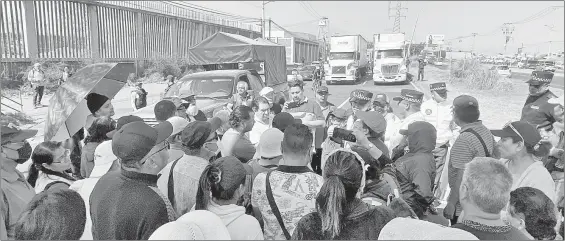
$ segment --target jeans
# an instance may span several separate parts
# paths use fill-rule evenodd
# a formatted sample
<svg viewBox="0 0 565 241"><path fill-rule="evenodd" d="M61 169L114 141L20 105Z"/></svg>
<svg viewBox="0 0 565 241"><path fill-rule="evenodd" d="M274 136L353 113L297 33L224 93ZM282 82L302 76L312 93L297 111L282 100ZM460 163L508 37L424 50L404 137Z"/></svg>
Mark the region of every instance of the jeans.
<svg viewBox="0 0 565 241"><path fill-rule="evenodd" d="M421 81L419 80L423 81L424 79L424 69L419 69L418 72L418 81Z"/></svg>
<svg viewBox="0 0 565 241"><path fill-rule="evenodd" d="M33 99L34 105L38 106L41 105L41 101L43 96L45 86L35 86L34 89L34 95Z"/></svg>
<svg viewBox="0 0 565 241"><path fill-rule="evenodd" d="M448 144L445 144L441 146L436 148L432 151L432 153L434 157L436 165L436 176L434 182L434 189L436 193L439 190L435 190L439 187L439 184L443 170L447 155L448 151Z"/></svg>

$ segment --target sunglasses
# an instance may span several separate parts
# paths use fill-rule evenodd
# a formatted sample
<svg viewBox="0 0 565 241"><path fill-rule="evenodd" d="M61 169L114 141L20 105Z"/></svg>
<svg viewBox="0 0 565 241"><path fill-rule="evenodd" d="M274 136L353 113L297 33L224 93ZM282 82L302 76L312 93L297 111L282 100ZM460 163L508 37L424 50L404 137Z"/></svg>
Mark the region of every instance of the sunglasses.
<svg viewBox="0 0 565 241"><path fill-rule="evenodd" d="M509 122L503 127L506 128L508 127L511 128L513 132L514 132L521 138L522 142L526 142L525 141L523 137L512 124L512 122Z"/></svg>

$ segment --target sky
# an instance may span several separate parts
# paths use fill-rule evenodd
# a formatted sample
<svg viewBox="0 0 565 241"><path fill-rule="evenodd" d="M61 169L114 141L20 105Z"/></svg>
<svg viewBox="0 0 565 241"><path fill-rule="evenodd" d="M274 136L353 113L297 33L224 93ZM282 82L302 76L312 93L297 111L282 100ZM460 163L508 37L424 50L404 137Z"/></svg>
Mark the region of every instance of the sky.
<svg viewBox="0 0 565 241"><path fill-rule="evenodd" d="M523 43L526 52L534 52L547 53L551 47L552 52L564 50L564 18L563 1L402 1L402 7L407 8L401 11L405 17L401 19L401 32L405 32L408 40L414 35L414 42L423 42L428 34L441 34L445 35L446 42L451 39L478 33L474 43L475 51L486 54L504 53L504 45L505 39L501 27L504 23L521 21L551 6L560 6L562 7L540 18L521 24L514 24L515 29L506 50L506 54L515 53ZM318 19L323 16L328 18L330 35L337 33L341 35L350 34L361 34L367 41L372 41L373 34L392 31L394 18L389 18L388 11L389 1L274 1L265 5L265 12L266 18L270 18L275 22L291 31L304 32L318 35ZM189 3L216 10L242 16L257 18L261 18L261 1L193 1ZM452 48L462 50L471 50L473 47L473 37L457 40L452 40ZM314 10L308 11L306 6L311 6ZM397 2L393 1L391 6L395 7ZM414 33L414 28L418 18L418 23ZM395 9L391 14L397 14ZM547 41L556 41L551 44Z"/></svg>

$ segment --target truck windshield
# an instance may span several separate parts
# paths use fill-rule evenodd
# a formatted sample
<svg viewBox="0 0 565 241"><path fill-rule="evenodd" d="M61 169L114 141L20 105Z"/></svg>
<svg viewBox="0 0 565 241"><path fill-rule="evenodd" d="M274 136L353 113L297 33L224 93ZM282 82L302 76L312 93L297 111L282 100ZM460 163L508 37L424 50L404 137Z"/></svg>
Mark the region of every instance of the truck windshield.
<svg viewBox="0 0 565 241"><path fill-rule="evenodd" d="M163 97L196 95L196 98L201 97L227 97L232 93L234 80L233 77L227 76L209 76L207 77L203 77L184 78L178 81L176 88L172 88L166 93Z"/></svg>
<svg viewBox="0 0 565 241"><path fill-rule="evenodd" d="M394 49L396 50L379 50L377 53L377 59L396 58L403 58L403 50L399 49Z"/></svg>
<svg viewBox="0 0 565 241"><path fill-rule="evenodd" d="M354 59L354 53L352 52L336 52L334 53L330 53L330 60L350 60Z"/></svg>

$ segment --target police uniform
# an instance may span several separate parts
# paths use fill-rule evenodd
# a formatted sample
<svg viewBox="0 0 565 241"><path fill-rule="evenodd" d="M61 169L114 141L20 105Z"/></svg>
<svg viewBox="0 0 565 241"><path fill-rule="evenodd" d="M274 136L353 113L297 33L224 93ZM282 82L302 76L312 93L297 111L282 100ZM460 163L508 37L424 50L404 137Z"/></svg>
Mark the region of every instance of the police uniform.
<svg viewBox="0 0 565 241"><path fill-rule="evenodd" d="M530 96L528 97L522 110L521 121L525 121L539 128L546 129L550 128L555 122L554 111L555 104L548 103L549 99L556 98L558 97L549 90L541 95L537 96ZM536 85L547 84L551 83L554 73L547 71L533 71L530 79L526 82L531 85Z"/></svg>
<svg viewBox="0 0 565 241"><path fill-rule="evenodd" d="M451 107L451 103L446 101L439 103L433 99L429 99L422 104L421 111L427 121L435 127L437 131L437 137L436 146L432 153L433 153L436 163L436 174L435 185L437 188L442 173L448 150L450 141L453 137ZM430 90L442 94L446 94L447 90L445 81L436 83L430 84Z"/></svg>
<svg viewBox="0 0 565 241"><path fill-rule="evenodd" d="M373 97L373 93L370 92L366 90L358 89L353 91L350 94L349 101L352 102L363 103L367 104L371 101ZM352 130L353 126L353 124L356 120L357 119L354 115L350 115L348 118L346 128L348 130ZM352 106L351 109L352 111Z"/></svg>
<svg viewBox="0 0 565 241"><path fill-rule="evenodd" d="M405 117L401 122L399 126L399 130L394 133L390 140L389 145L391 156L395 155L393 151L402 141L405 135L400 134L400 130L407 130L409 125L414 122L419 121L426 121L424 115L420 112L416 112ZM424 94L418 91L409 89L401 89L401 95L393 98L393 100L398 101L402 101L402 100L414 103L422 103Z"/></svg>

